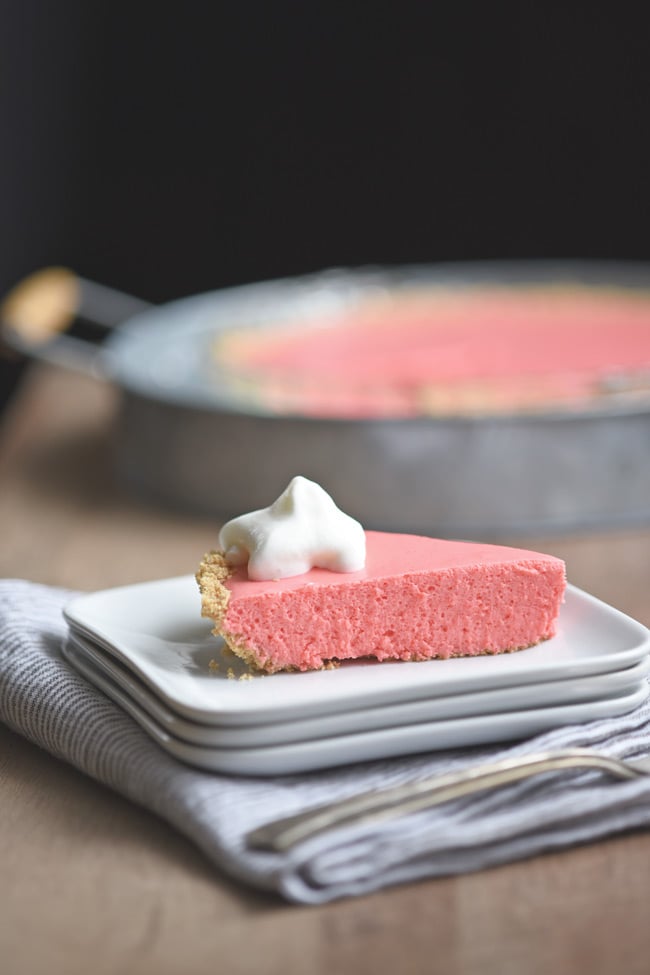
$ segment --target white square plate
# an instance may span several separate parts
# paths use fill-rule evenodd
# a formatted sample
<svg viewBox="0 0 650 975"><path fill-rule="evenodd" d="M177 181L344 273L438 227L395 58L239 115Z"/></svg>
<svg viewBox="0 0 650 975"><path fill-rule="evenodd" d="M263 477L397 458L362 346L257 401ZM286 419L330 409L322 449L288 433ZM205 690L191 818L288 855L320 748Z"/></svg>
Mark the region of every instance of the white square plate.
<svg viewBox="0 0 650 975"><path fill-rule="evenodd" d="M561 612L557 637L534 647L510 654L408 663L361 661L344 662L339 669L304 673L283 673L239 681L248 668L226 651L221 641L210 635L211 623L200 616L200 600L194 577L187 576L124 587L77 597L64 611L72 630L96 643L141 679L171 710L191 721L217 725L246 726L299 719L439 697L565 680L624 670L640 662L650 651L649 633L645 627L593 597L569 585ZM220 669L209 667L213 659Z"/></svg>
<svg viewBox="0 0 650 975"><path fill-rule="evenodd" d="M115 658L79 635L71 633L65 648L65 655L69 662L93 683L106 691L102 677L126 694L169 734L190 743L221 748L268 746L418 723L517 711L530 707L553 707L615 698L635 691L648 672L650 661L647 657L633 667L605 674L456 695L440 696L300 719L245 726L219 726L194 722L180 716L170 709L137 677Z"/></svg>
<svg viewBox="0 0 650 975"><path fill-rule="evenodd" d="M413 753L484 744L521 738L541 733L556 727L622 715L639 706L648 697L649 685L645 679L631 690L612 698L557 707L538 708L381 728L365 732L320 737L312 740L258 747L208 747L182 740L171 734L128 694L69 645L64 651L69 660L97 686L124 709L164 750L181 761L210 771L229 774L267 776L296 773Z"/></svg>

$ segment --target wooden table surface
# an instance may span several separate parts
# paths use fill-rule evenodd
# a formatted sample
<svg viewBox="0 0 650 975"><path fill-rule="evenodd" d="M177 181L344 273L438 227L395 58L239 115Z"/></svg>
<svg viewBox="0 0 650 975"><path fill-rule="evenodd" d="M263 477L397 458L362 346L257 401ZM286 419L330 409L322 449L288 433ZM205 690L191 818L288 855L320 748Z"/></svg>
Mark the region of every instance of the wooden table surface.
<svg viewBox="0 0 650 975"><path fill-rule="evenodd" d="M532 973L648 973L650 962L650 834L639 833L463 877L417 883L322 907L299 907L241 888L215 871L192 845L162 822L0 726L0 971L5 975L129 972L312 975L431 972L512 975ZM187 573L216 538L216 522L155 509L125 496L113 482L110 458L112 421L119 397L108 385L51 368L34 368L0 426L0 575L86 589ZM567 559L570 580L650 625L650 529L571 538L510 540L537 547Z"/></svg>

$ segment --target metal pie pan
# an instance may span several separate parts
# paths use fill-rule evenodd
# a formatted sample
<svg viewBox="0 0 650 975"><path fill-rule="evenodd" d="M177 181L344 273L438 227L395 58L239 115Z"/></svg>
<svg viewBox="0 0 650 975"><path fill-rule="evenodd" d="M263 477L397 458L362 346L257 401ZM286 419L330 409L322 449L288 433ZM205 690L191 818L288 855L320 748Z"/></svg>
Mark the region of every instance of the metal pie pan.
<svg viewBox="0 0 650 975"><path fill-rule="evenodd" d="M215 352L215 339L227 329L240 327L264 329L289 320L298 325L322 311L350 307L371 295L390 295L408 289L438 285L463 290L482 283L506 286L581 284L650 291L650 266L611 262L540 262L450 264L340 270L216 291L145 309L114 329L98 352L62 335L34 354L44 358L89 366L116 384L122 392L115 461L122 481L145 498L221 518L268 505L298 472L323 484L341 507L369 528L463 538L498 538L505 535L556 533L648 523L650 515L650 395L609 397L579 408L551 408L527 412L365 419L272 412L235 394ZM93 285L103 299L108 289Z"/></svg>
<svg viewBox="0 0 650 975"><path fill-rule="evenodd" d="M650 287L650 269L642 265L563 262L426 266L327 272L317 275L241 287L185 299L137 316L110 339L106 351L107 370L125 391L118 442L118 467L124 481L145 496L222 517L268 505L296 472L325 485L341 507L371 528L455 537L491 538L516 533L550 533L645 523L650 518L650 415L648 401L606 403L596 408L488 416L422 417L402 419L346 419L282 415L244 407L224 392L209 351L219 330L243 324L260 328L325 307L354 302L368 294L436 283L462 288L478 283L585 283L637 289Z"/></svg>

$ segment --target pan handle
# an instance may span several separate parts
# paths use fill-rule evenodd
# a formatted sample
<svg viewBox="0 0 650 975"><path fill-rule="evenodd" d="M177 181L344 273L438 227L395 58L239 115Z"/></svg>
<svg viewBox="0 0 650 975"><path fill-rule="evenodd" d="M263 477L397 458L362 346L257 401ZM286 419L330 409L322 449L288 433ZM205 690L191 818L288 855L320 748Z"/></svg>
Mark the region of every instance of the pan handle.
<svg viewBox="0 0 650 975"><path fill-rule="evenodd" d="M95 376L104 374L101 350L101 342L114 327L152 306L147 302L100 284L82 278L70 270L62 267L50 267L35 272L15 285L0 305L0 338L5 347L27 357L66 366Z"/></svg>

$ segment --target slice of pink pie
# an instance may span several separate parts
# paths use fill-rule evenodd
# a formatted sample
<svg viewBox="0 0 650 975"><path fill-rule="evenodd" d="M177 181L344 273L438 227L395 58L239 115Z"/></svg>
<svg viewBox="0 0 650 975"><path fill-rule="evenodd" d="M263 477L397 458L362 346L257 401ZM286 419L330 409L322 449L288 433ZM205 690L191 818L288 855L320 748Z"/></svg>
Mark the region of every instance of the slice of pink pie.
<svg viewBox="0 0 650 975"><path fill-rule="evenodd" d="M303 575L271 581L249 581L246 567L230 568L221 552L207 553L196 575L202 597L202 613L215 621L214 633L223 637L232 650L252 666L268 673L290 669L303 671L321 668L328 662L370 657L379 660L420 660L502 653L529 647L553 636L565 588L565 564L555 557L515 548L389 533L367 532L367 560L365 569L350 574L314 569Z"/></svg>

